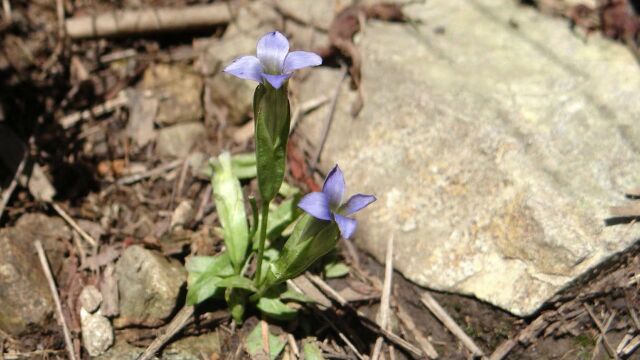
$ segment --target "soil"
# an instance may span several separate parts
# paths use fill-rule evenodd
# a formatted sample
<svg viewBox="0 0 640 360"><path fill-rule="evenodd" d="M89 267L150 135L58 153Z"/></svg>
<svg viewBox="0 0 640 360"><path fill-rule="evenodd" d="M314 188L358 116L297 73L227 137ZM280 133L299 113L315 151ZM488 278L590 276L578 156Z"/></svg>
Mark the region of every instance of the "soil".
<svg viewBox="0 0 640 360"><path fill-rule="evenodd" d="M122 185L117 181L130 177L133 167L142 167L142 173L165 167L172 161L156 154L152 145L138 147L125 135L129 112L121 106L100 116L91 116L66 129L59 122L63 117L115 99L123 89L137 86L145 69L157 63L183 64L197 71L194 64L197 57L192 45L197 38L219 38L226 28L221 26L197 33L73 41L59 36L55 4L46 0L10 1L12 18L2 17L0 32L2 47L0 54L0 184L6 190L13 180L22 152L22 147L10 147L4 139L18 139L28 149L30 169L37 163L51 180L56 192L54 200L74 219L92 224L96 230L92 235L101 243L102 255L91 259L102 265L85 267L87 260L74 243L65 244L69 250L58 285L66 318L75 339L80 339L79 310L75 300L84 285L99 283L104 263L112 263L124 247L139 243L182 261L189 254L214 254L221 250L221 241L209 230L217 224L216 214L208 198L208 179L196 176L183 162L149 177ZM487 355L510 339L519 339L505 359L609 359L597 321L608 326L605 340L615 348L626 335L638 336L640 250L634 249L624 255L613 259L600 270L556 297L552 303L531 318L521 319L473 298L452 294L429 292ZM396 273L393 278L392 309L406 311L419 333L431 341L442 359L467 359L471 354L419 300L419 295L427 290L417 287ZM335 290L350 289L362 299L350 302L354 307L373 318L377 312L384 267L360 250L351 251L343 244L339 252L352 269L349 277L328 281ZM222 303L206 302L197 309L196 321L188 325L176 338L219 330L222 346L218 359L248 358L242 347L244 339L260 319L252 313L241 327L233 326ZM0 359L8 354L35 359L66 359L64 338L58 325L17 339L0 332ZM196 150L215 155L225 148L237 153L253 150L251 141L236 141L234 135L245 130L243 125L232 125L226 120L226 109L203 104L206 139ZM319 313L306 309L299 319L291 323L273 323L275 331L292 333L297 340L313 335L323 342L323 350L337 358L355 358L340 336ZM365 355L370 353L378 335L365 327L354 313L337 305L323 312ZM28 187L19 182L0 218L0 227L10 227L25 213L38 213L59 216L51 206L34 196ZM62 0L67 16L135 6L183 6L209 2L188 0L98 1ZM139 346L148 346L165 328L133 328L117 329L115 338ZM181 232L170 231L171 215L181 200L193 200L198 214ZM306 191L318 185L309 183L311 175L302 178L289 176L289 180ZM416 344L409 324L399 321L396 332ZM300 156L290 158L290 168L300 168ZM244 182L246 193L255 192L255 182ZM123 56L123 60L103 62L104 56ZM397 349L395 359L407 358L407 354ZM116 254L114 258L104 259L110 251ZM637 352L628 358L640 358Z"/></svg>

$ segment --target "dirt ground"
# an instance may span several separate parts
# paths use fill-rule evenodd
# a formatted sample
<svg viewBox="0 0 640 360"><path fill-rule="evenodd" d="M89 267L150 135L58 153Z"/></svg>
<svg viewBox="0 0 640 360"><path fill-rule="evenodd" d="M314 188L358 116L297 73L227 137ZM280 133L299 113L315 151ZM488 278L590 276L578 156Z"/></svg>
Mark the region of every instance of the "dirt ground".
<svg viewBox="0 0 640 360"><path fill-rule="evenodd" d="M209 234L218 221L209 194L211 190L206 177L199 176L182 160L176 162L157 153L152 145L139 146L130 140L127 129L130 112L126 106L115 106L64 126L61 120L97 105L117 102L122 91L140 85L147 70L159 64L184 65L189 73L198 74L195 40L205 38L218 38L224 33L226 24L187 33L72 40L60 33L56 2L46 0L10 1L11 17L5 12L0 25L1 52L0 57L0 181L8 202L0 218L0 227L9 228L24 214L41 213L57 218L60 214L51 204L56 203L73 219L82 220L101 247L100 254L85 253L73 242L66 243L62 269L56 278L64 313L81 358L89 358L80 348L80 326L76 299L84 285L101 283L105 263L113 262L126 247L137 243L183 262L189 254L214 254L222 249L221 238ZM634 249L610 262L556 297L552 303L531 318L520 319L483 302L465 296L429 292L486 356L499 359L496 349L505 350L503 359L608 359L640 334L639 300L640 249ZM349 299L349 307L334 306L320 314L306 309L296 322L273 324L277 331L292 333L297 340L312 334L321 342L327 358L352 359L356 355L339 336L342 331L363 354L369 354L378 335L363 323L355 310L376 318L385 267L360 251L341 244L339 254L353 270L347 278L328 280L329 285ZM393 278L392 302L395 332L416 345L420 336L432 343L441 359L470 359L470 351L419 300L425 290L412 284L396 273ZM240 345L260 319L253 313L243 325L235 328L221 303L207 302L197 309L195 319L175 339L220 330L221 350L213 359L249 358ZM252 138L240 135L245 132L249 114L241 124L228 121L228 108L204 103L201 117L207 135L197 143L197 151L213 155L226 148L235 154L252 150ZM54 323L47 328L18 337L0 333L0 358L66 359L65 342L61 328ZM186 0L101 1L61 0L67 17L133 6L186 6L210 2ZM37 165L50 180L56 193L52 203L45 201L15 176L25 148L28 159L25 174ZM147 347L167 327L127 327L116 330L116 339L141 347ZM592 32L592 13L550 7L547 0L541 10L568 17L567 25L583 26ZM177 205L191 198L197 211L181 232L170 231L170 222ZM323 174L307 174L301 176L288 175L288 180L306 192ZM308 169L304 151L289 159L289 168ZM627 42L633 29L625 28L610 37ZM411 355L398 348L392 353L385 349L386 356L401 359ZM245 181L245 193L255 192L255 181ZM346 54L325 54L329 63ZM640 359L640 351L626 357ZM85 266L92 261L99 263L96 267ZM607 22L606 31L616 27Z"/></svg>

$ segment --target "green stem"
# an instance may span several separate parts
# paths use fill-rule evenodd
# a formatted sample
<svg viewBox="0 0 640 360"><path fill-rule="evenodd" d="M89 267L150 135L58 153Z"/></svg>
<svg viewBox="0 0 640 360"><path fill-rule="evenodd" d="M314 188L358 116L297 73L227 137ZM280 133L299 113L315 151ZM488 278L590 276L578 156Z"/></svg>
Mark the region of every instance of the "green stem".
<svg viewBox="0 0 640 360"><path fill-rule="evenodd" d="M267 225L269 213L269 207L270 201L262 202L262 214L260 226L259 240L258 247L257 264L256 275L254 279L255 284L257 288L261 285L261 280L262 260L263 260L265 243L266 239Z"/></svg>

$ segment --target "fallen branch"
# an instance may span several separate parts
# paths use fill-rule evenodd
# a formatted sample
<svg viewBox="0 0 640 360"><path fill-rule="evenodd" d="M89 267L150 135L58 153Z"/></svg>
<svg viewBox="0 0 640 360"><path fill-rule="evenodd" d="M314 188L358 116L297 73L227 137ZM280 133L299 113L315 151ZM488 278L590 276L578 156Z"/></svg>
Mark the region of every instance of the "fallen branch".
<svg viewBox="0 0 640 360"><path fill-rule="evenodd" d="M194 306L185 306L175 316L167 327L166 331L152 342L138 359L139 360L148 360L155 356L156 353L172 338L187 325L194 312Z"/></svg>
<svg viewBox="0 0 640 360"><path fill-rule="evenodd" d="M606 336L606 332L608 331L607 327L602 324L597 318L590 307L585 303L583 305L589 314L589 315L599 330L601 334L600 335L603 341L605 349L610 357L617 359L617 355L612 345Z"/></svg>
<svg viewBox="0 0 640 360"><path fill-rule="evenodd" d="M209 27L226 23L231 20L232 16L228 3L223 2L218 2L208 5L191 6L180 8L153 8L138 10L120 10L93 16L82 16L71 18L66 21L66 34L73 39L103 37L176 31Z"/></svg>
<svg viewBox="0 0 640 360"><path fill-rule="evenodd" d="M383 336L390 342L396 345L404 350L414 358L422 358L424 355L420 349L391 331L381 328L379 324L369 318L364 314L351 306L345 299L324 281L318 277L312 274L306 274L305 276L329 297L335 301L340 305L356 314L364 326L365 326L375 333Z"/></svg>
<svg viewBox="0 0 640 360"><path fill-rule="evenodd" d="M457 324L432 296L426 292L424 292L421 297L421 301L445 327L461 341L463 345L469 349L474 356L480 357L484 356L483 352L473 341Z"/></svg>
<svg viewBox="0 0 640 360"><path fill-rule="evenodd" d="M488 360L501 360L506 357L513 348L519 342L526 345L546 328L549 324L546 319L545 315L541 315L524 329L514 338L507 340L498 346L490 356Z"/></svg>
<svg viewBox="0 0 640 360"><path fill-rule="evenodd" d="M37 239L34 243L44 273L47 279L56 307L56 311L60 321L63 331L66 346L69 357L72 360L76 360L76 355L74 349L72 338L63 313L61 303L53 275L49 266L44 249L40 241Z"/></svg>

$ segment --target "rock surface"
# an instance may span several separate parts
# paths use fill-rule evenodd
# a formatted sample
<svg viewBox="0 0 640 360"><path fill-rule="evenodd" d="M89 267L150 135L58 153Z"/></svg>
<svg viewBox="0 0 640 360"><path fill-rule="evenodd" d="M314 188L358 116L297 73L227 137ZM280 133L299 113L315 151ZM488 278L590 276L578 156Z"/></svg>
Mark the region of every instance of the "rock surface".
<svg viewBox="0 0 640 360"><path fill-rule="evenodd" d="M195 148L198 143L203 141L206 137L206 130L203 124L199 122L194 122L190 123L185 123L159 129L156 147L157 154L161 156L178 157L186 157Z"/></svg>
<svg viewBox="0 0 640 360"><path fill-rule="evenodd" d="M39 265L39 261L34 248L33 241L37 240L41 241L51 263L52 271L58 273L62 265L64 250L64 246L61 240L70 241L72 235L62 220L57 218L52 218L39 214L25 214L17 222L15 227L0 229L0 330L12 335L18 335L47 327L53 318L54 304L46 279Z"/></svg>
<svg viewBox="0 0 640 360"><path fill-rule="evenodd" d="M158 252L145 249L137 244L126 249L116 265L116 275L118 284L120 303L120 317L116 319L114 323L116 327L131 325L156 326L164 323L175 310L178 298L186 281L186 271L178 261L168 259Z"/></svg>
<svg viewBox="0 0 640 360"><path fill-rule="evenodd" d="M141 85L141 90L146 90L151 91L158 100L158 102L153 110L155 114L155 122L163 126L186 122L191 122L200 120L203 115L202 99L203 83L202 78L197 74L191 71L188 67L180 65L157 64L148 68L144 73Z"/></svg>
<svg viewBox="0 0 640 360"><path fill-rule="evenodd" d="M344 88L323 157L325 171L337 161L345 173L348 190L376 194L379 201L359 215L360 224L357 236L362 246L383 261L387 238L395 236L396 268L415 283L434 289L473 295L518 315L530 315L565 286L612 255L629 247L640 237L640 224L605 226L609 206L622 202L624 190L640 183L640 128L636 125L640 114L640 68L624 46L592 35L586 43L572 33L565 20L548 17L514 3L493 0L414 4L404 10L421 23L418 33L410 25L369 22L358 46L363 56L364 109L358 118L350 119L349 110L353 96ZM317 139L327 111L326 107L303 121L305 135ZM315 80L320 77L313 71L304 91L307 99L332 91L338 81L323 89Z"/></svg>

